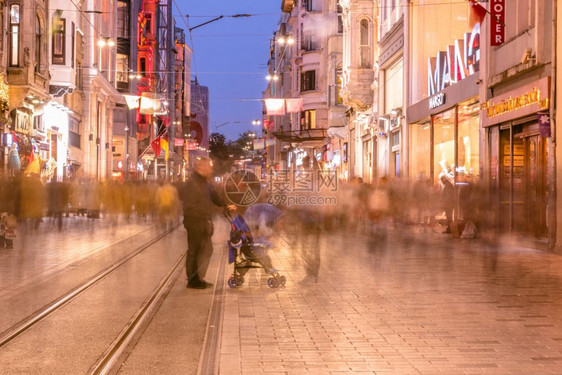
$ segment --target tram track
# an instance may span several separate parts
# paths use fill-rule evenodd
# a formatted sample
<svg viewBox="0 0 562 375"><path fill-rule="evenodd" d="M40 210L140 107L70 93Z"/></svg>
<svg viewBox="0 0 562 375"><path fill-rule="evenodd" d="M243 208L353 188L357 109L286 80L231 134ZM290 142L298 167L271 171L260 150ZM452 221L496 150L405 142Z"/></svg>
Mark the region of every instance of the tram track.
<svg viewBox="0 0 562 375"><path fill-rule="evenodd" d="M0 335L0 349L16 338L20 336L53 313L69 303L108 276L151 246L170 234L181 225L178 223L168 230L160 234L142 245L110 266L106 268L84 281L74 288L60 297L52 301L4 331ZM181 263L181 258L177 261Z"/></svg>
<svg viewBox="0 0 562 375"><path fill-rule="evenodd" d="M115 373L116 366L121 362L123 355L139 331L148 323L168 294L183 268L186 252L184 252L175 263L171 270L160 282L152 294L137 311L125 326L124 328L104 353L100 359L94 364L89 372L92 375L97 375Z"/></svg>

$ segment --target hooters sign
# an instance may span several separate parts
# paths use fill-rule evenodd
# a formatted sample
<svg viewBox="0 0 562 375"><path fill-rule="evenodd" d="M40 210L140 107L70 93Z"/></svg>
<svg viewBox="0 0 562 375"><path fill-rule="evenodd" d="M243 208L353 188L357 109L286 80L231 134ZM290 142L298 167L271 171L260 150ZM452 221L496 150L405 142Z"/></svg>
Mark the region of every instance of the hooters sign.
<svg viewBox="0 0 562 375"><path fill-rule="evenodd" d="M450 85L460 81L473 74L479 71L480 51L480 24L476 23L470 33L465 33L464 38L455 40L454 44L448 46L446 51L439 51L436 57L432 57L428 59L428 95L432 96Z"/></svg>
<svg viewBox="0 0 562 375"><path fill-rule="evenodd" d="M491 46L499 46L505 42L505 4L506 0L491 0L490 2L491 24Z"/></svg>

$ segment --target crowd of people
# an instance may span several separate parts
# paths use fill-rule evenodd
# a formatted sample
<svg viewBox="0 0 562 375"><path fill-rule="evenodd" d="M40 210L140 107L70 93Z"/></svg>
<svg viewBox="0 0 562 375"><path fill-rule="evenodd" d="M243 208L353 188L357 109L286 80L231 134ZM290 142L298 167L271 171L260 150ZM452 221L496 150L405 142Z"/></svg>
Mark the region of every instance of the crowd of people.
<svg viewBox="0 0 562 375"><path fill-rule="evenodd" d="M460 233L466 223L477 229L485 220L485 200L481 198L480 187L470 182L454 183L444 175L439 184L434 184L432 180L409 182L399 179L389 180L382 178L375 183L365 183L359 177L347 182L340 182L335 190L324 194L326 204L282 206L278 207L307 227L320 225L330 230L361 231L369 233L388 225L415 225L421 228L440 228L446 233ZM76 179L69 182L44 182L34 175L22 177L11 177L0 182L0 246L10 247L5 241L5 232L13 233L14 221L19 227L34 230L47 218L51 226L62 230L65 218L78 217L93 219L103 217L116 222L121 219L156 220L163 225L168 225L179 218L182 208L182 194L187 194L179 183L143 181L118 182L114 181L98 182L86 179ZM259 202L268 202L268 192L264 191Z"/></svg>
<svg viewBox="0 0 562 375"><path fill-rule="evenodd" d="M45 183L37 176L32 175L23 177L12 177L0 181L0 213L15 216L20 226L30 229L37 229L46 217L59 229L62 229L65 218L76 217L82 217L90 219L97 219L102 216L116 222L121 218L128 220L135 218L142 220L153 219L158 220L165 224L177 218L181 211L177 190L171 183L139 181L133 181L124 183L113 181L102 182L86 179L78 179L68 182L51 182Z"/></svg>

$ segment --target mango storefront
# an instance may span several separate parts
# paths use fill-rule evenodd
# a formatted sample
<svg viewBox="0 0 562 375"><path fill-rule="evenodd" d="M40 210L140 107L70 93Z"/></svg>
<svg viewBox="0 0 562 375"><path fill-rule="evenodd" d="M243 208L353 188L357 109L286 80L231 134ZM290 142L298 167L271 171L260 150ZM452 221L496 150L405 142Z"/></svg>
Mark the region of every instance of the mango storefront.
<svg viewBox="0 0 562 375"><path fill-rule="evenodd" d="M458 184L477 181L480 174L479 139L479 111L478 86L476 82L479 75L474 75L456 84L448 87L434 96L423 100L408 108L408 115L410 138L410 175L413 180L431 180L432 185L437 185L441 174L447 174Z"/></svg>
<svg viewBox="0 0 562 375"><path fill-rule="evenodd" d="M545 77L490 99L481 106L482 127L486 130L487 156L486 167L489 171L492 196L492 202L495 202L496 221L500 231L511 232L543 239L548 235L547 220L548 188L547 174L548 150L550 139L550 121L548 117L550 85L550 77Z"/></svg>

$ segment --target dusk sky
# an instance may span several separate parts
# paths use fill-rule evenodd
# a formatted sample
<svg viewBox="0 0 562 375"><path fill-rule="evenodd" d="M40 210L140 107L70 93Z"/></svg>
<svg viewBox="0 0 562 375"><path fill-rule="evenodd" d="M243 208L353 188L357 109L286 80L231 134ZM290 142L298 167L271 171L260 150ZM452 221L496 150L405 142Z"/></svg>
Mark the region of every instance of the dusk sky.
<svg viewBox="0 0 562 375"><path fill-rule="evenodd" d="M236 139L240 133L251 130L259 131L262 126L252 126L252 119L261 119L262 103L260 99L266 86L267 64L270 39L277 26L281 11L281 0L246 0L242 1L222 0L207 0L201 1L190 0L177 2L183 15L190 15L185 23L174 5L174 14L177 26L185 29L196 26L224 14L224 18L196 29L192 31L191 39L186 29L187 43L193 48L192 79L196 76L201 85L209 87L210 97L210 132L218 131L230 139ZM252 14L252 17L236 18L226 16L237 14ZM217 126L229 122L217 129Z"/></svg>

